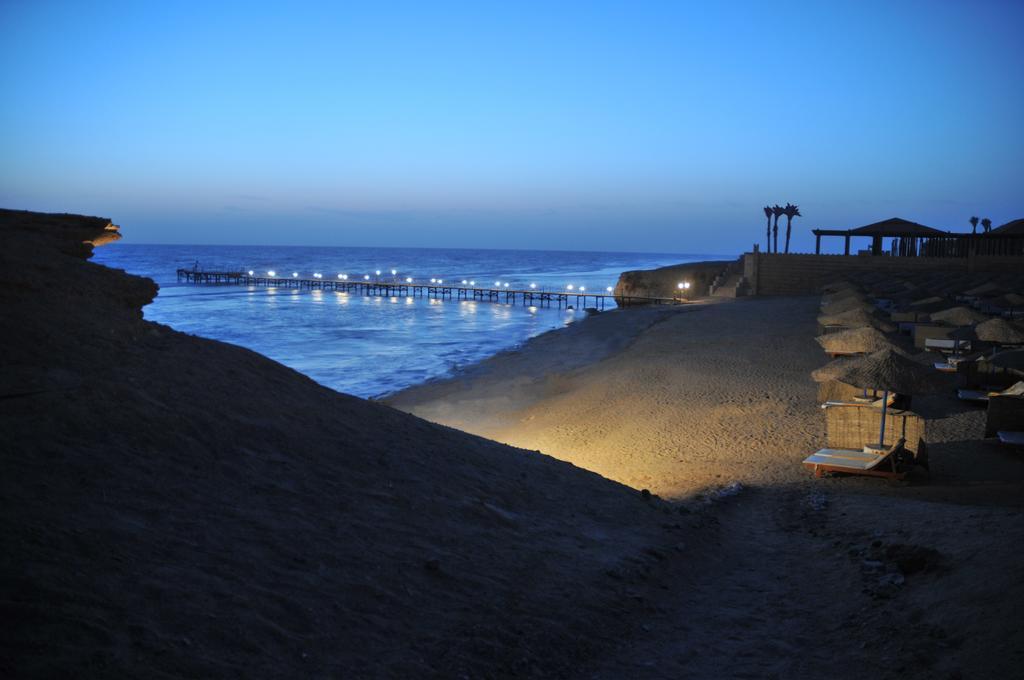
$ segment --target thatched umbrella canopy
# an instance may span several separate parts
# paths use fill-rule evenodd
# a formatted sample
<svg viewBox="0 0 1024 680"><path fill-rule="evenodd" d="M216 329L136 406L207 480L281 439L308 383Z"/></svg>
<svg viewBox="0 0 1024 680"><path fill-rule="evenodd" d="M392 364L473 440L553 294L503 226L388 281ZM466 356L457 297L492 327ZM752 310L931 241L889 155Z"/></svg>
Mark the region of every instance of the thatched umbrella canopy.
<svg viewBox="0 0 1024 680"><path fill-rule="evenodd" d="M968 290L964 291L964 295L973 296L994 296L1000 294L1004 289L996 283L990 281L972 288Z"/></svg>
<svg viewBox="0 0 1024 680"><path fill-rule="evenodd" d="M848 280L840 280L823 285L821 289L824 293L835 293L848 290L858 290L859 286Z"/></svg>
<svg viewBox="0 0 1024 680"><path fill-rule="evenodd" d="M1019 295L1021 294L1011 292L993 299L991 302L999 306L1012 307L1017 307L1024 306L1024 295Z"/></svg>
<svg viewBox="0 0 1024 680"><path fill-rule="evenodd" d="M969 326L987 320L989 317L964 306L956 306L930 314L931 320L946 323L955 326Z"/></svg>
<svg viewBox="0 0 1024 680"><path fill-rule="evenodd" d="M864 300L856 298L848 298L822 306L821 310L822 314L829 315L834 315L856 309L863 309L870 312L876 308L868 302Z"/></svg>
<svg viewBox="0 0 1024 680"><path fill-rule="evenodd" d="M893 344L884 334L874 327L868 326L822 335L815 338L825 351L831 354L859 354L875 352L883 349L892 348Z"/></svg>
<svg viewBox="0 0 1024 680"><path fill-rule="evenodd" d="M898 281L884 281L870 287L870 291L872 295L884 297L905 292L908 290L906 283Z"/></svg>
<svg viewBox="0 0 1024 680"><path fill-rule="evenodd" d="M943 382L938 374L897 352L892 347L871 354L856 362L851 362L835 379L856 387L883 391L880 433L878 448L884 448L884 440L888 395L891 392L903 394L916 394L936 391L942 387Z"/></svg>
<svg viewBox="0 0 1024 680"><path fill-rule="evenodd" d="M814 381L819 383L834 380L838 380L840 375L859 362L865 361L871 355L856 355L854 356L841 356L818 368L811 372L811 376ZM914 361L907 352L894 346L893 351Z"/></svg>
<svg viewBox="0 0 1024 680"><path fill-rule="evenodd" d="M867 301L866 297L862 292L851 290L849 290L822 296L821 303L822 305L826 305L851 299L862 301Z"/></svg>
<svg viewBox="0 0 1024 680"><path fill-rule="evenodd" d="M890 323L878 318L862 308L854 308L838 314L826 315L819 316L816 321L823 326L836 326L850 328L855 328L867 326L872 326L884 332L894 332L897 328Z"/></svg>
<svg viewBox="0 0 1024 680"><path fill-rule="evenodd" d="M856 356L845 356L834 359L827 364L811 372L811 376L814 381L819 383L834 380L849 367L850 364L864 358L864 354Z"/></svg>
<svg viewBox="0 0 1024 680"><path fill-rule="evenodd" d="M1024 344L1024 331L1019 326L1001 318L993 318L978 324L974 328L977 338L982 341L998 345L1013 345Z"/></svg>
<svg viewBox="0 0 1024 680"><path fill-rule="evenodd" d="M849 363L835 378L847 384L866 389L874 389L903 394L916 394L937 391L944 383L940 375L892 348L886 348Z"/></svg>

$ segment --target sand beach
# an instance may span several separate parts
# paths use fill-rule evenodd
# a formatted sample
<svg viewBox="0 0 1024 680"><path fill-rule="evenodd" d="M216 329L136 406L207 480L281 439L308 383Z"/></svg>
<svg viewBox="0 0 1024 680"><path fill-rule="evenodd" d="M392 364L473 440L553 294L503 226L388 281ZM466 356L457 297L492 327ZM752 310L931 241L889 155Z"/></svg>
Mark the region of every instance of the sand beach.
<svg viewBox="0 0 1024 680"><path fill-rule="evenodd" d="M915 406L931 414L932 472L901 483L852 478L814 479L799 463L821 439L824 427L810 372L828 361L814 340L817 297L767 298L605 312L467 369L457 377L395 394L384 405L338 394L258 354L144 321L139 310L157 292L151 281L88 263L89 240L114 239L110 221L4 211L0 271L3 455L0 602L8 625L0 636L0 670L9 677L228 677L710 677L849 678L1020 677L1024 663L1020 492L1024 461L978 440L984 415L940 395Z"/></svg>

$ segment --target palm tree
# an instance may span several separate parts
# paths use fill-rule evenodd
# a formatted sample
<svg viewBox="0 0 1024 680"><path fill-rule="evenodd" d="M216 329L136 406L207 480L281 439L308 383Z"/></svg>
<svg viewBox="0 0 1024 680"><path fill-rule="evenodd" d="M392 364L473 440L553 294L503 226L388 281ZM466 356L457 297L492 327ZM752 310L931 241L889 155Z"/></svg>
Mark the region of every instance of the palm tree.
<svg viewBox="0 0 1024 680"><path fill-rule="evenodd" d="M784 213L784 209L777 204L772 207L772 211L774 218L773 234L774 246L774 252L778 254L778 223L779 219Z"/></svg>
<svg viewBox="0 0 1024 680"><path fill-rule="evenodd" d="M798 206L789 203L788 202L783 211L787 218L787 222L785 244L785 248L784 252L788 254L791 234L791 224L793 217L797 217L802 216L799 210Z"/></svg>
<svg viewBox="0 0 1024 680"><path fill-rule="evenodd" d="M984 233L990 232L992 224L990 218L985 218L981 220Z"/></svg>
<svg viewBox="0 0 1024 680"><path fill-rule="evenodd" d="M771 252L771 230L772 208L766 205L763 209L765 215L767 219L767 229L766 233L767 237L767 252Z"/></svg>
<svg viewBox="0 0 1024 680"><path fill-rule="evenodd" d="M976 234L976 230L978 225L979 219L978 217L974 216L972 216L969 220L969 221L972 225L972 234Z"/></svg>

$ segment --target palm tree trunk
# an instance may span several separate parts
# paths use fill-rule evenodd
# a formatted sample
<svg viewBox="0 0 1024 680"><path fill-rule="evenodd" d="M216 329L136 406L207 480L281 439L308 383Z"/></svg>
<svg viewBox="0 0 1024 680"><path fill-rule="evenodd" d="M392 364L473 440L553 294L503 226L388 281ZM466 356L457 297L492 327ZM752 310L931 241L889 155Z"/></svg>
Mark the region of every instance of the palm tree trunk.
<svg viewBox="0 0 1024 680"><path fill-rule="evenodd" d="M787 215L787 223L785 241L785 248L784 252L788 255L790 242L791 232L791 224L792 216Z"/></svg>
<svg viewBox="0 0 1024 680"><path fill-rule="evenodd" d="M767 241L767 252L771 253L771 215L767 219L766 239Z"/></svg>
<svg viewBox="0 0 1024 680"><path fill-rule="evenodd" d="M774 231L773 230L774 236L774 252L778 254L778 224L779 216L775 216Z"/></svg>

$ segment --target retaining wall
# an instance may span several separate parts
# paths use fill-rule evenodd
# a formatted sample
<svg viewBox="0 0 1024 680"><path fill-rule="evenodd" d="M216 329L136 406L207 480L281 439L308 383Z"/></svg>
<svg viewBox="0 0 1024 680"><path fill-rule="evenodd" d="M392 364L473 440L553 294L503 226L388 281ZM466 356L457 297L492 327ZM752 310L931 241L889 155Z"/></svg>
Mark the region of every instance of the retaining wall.
<svg viewBox="0 0 1024 680"><path fill-rule="evenodd" d="M1024 270L1024 257L990 257L942 258L857 255L772 254L755 252L744 254L744 274L753 295L793 295L818 293L823 285L853 274L872 272L890 272L904 275L915 272L932 272L941 271L961 273L980 272L1019 272Z"/></svg>

